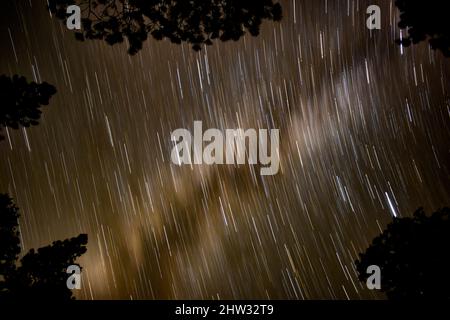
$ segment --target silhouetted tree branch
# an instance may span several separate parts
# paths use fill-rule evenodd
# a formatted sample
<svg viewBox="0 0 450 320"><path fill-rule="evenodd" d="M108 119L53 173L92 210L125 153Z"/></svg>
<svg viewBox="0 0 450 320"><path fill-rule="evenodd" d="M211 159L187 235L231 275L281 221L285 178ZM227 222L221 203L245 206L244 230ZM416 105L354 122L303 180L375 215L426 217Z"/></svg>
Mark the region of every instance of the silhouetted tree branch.
<svg viewBox="0 0 450 320"><path fill-rule="evenodd" d="M52 95L56 93L55 87L45 82L38 84L34 82L28 83L25 77L16 75L15 74L12 78L2 74L0 77L0 141L4 138L1 134L2 127L9 127L17 129L21 126L29 127L31 125L37 125L41 114L41 105L48 105Z"/></svg>
<svg viewBox="0 0 450 320"><path fill-rule="evenodd" d="M428 40L432 48L436 50L440 50L446 57L450 57L450 21L448 7L448 2L440 0L396 0L395 3L400 11L400 20L398 24L399 28L408 30L408 36L396 41L407 48L411 43L416 44L423 41Z"/></svg>
<svg viewBox="0 0 450 320"><path fill-rule="evenodd" d="M282 12L281 5L270 0L193 0L189 1L185 0L49 0L49 10L62 20L66 22L67 16L66 10L69 5L76 4L80 6L83 16L81 20L83 31L75 33L77 40L92 39L104 40L111 45L123 42L125 37L128 41L130 54L136 54L142 47L142 43L147 40L148 34L158 40L168 38L171 42L179 44L185 42L192 44L193 50L200 50L202 44L211 45L214 38L222 41L233 40L237 41L244 35L246 29L252 36L257 36L263 19L278 21L282 19Z"/></svg>
<svg viewBox="0 0 450 320"><path fill-rule="evenodd" d="M450 208L444 208L427 217L421 207L414 214L412 218L394 218L383 233L374 239L370 247L360 257L355 263L361 281L366 281L369 276L366 272L368 266L377 265L381 270L381 290L386 293L389 299L406 299L429 298L450 299L450 258L449 254L450 244Z"/></svg>

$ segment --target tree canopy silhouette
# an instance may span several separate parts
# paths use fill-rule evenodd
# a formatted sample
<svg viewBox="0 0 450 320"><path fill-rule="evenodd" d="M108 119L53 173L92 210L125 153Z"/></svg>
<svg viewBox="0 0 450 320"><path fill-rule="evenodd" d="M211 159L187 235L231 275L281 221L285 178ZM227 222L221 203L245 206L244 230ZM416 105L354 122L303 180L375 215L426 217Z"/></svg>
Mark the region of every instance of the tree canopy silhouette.
<svg viewBox="0 0 450 320"><path fill-rule="evenodd" d="M81 234L73 238L54 242L50 245L36 250L32 249L18 262L19 254L21 250L20 245L20 237L18 221L19 216L18 209L7 194L0 194L0 299L12 300L21 299L40 299L65 300L73 298L72 293L67 287L66 281L69 276L66 272L67 266L75 264L76 259L86 252L87 238L87 234Z"/></svg>
<svg viewBox="0 0 450 320"><path fill-rule="evenodd" d="M447 1L437 0L430 0L426 1L420 0L396 0L395 4L400 11L400 20L398 24L399 28L408 30L408 36L396 41L407 48L411 43L416 44L427 39L432 48L439 50L443 53L445 57L450 57L450 23L448 5Z"/></svg>
<svg viewBox="0 0 450 320"><path fill-rule="evenodd" d="M2 74L0 77L0 140L4 139L1 133L2 127L10 127L18 130L19 126L29 127L31 125L37 125L41 114L41 105L48 105L52 95L56 93L55 87L45 82L38 84L35 82L28 83L24 76L14 75L12 78Z"/></svg>
<svg viewBox="0 0 450 320"><path fill-rule="evenodd" d="M412 218L395 218L379 236L375 238L366 252L360 255L360 259L355 262L360 280L365 282L370 274L365 273L369 265L377 265L381 270L381 290L386 293L389 299L429 299L433 298L444 299L450 299L450 258L449 254L450 246L450 208L444 208L427 217L421 207L414 214Z"/></svg>
<svg viewBox="0 0 450 320"><path fill-rule="evenodd" d="M185 42L192 44L193 49L197 51L201 49L202 44L211 45L214 38L222 41L233 40L237 41L244 35L246 29L252 36L257 36L263 19L278 21L282 19L282 12L281 5L270 0L192 0L188 1L184 0L49 0L49 10L65 22L68 16L66 10L69 5L75 4L80 6L83 14L81 21L82 31L75 34L77 40L92 39L99 39L104 40L111 45L123 42L126 37L128 41L130 54L136 54L142 47L142 43L147 40L148 34L158 40L168 38L171 42L179 44Z"/></svg>

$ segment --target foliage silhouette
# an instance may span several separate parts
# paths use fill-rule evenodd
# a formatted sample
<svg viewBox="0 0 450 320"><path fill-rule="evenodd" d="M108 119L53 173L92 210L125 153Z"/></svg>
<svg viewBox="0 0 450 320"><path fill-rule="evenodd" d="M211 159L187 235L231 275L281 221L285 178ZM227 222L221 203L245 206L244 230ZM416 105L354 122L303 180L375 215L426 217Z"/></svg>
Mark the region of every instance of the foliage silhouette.
<svg viewBox="0 0 450 320"><path fill-rule="evenodd" d="M246 29L252 36L257 36L263 19L278 21L282 19L282 12L281 5L270 0L192 0L188 1L184 0L49 0L49 10L61 20L65 22L68 16L66 10L69 5L76 4L80 6L82 13L82 31L75 34L77 40L92 39L101 39L112 45L123 42L126 37L129 45L128 53L132 55L138 52L142 47L142 43L147 40L148 34L158 40L168 38L171 42L179 44L185 42L192 44L193 49L197 51L201 49L202 44L211 45L214 38L222 41L233 40L237 41L244 35Z"/></svg>
<svg viewBox="0 0 450 320"><path fill-rule="evenodd" d="M20 252L20 235L18 229L18 217L19 219L18 209L14 204L7 194L0 194L0 275L10 274L16 269L15 264ZM4 283L0 281L0 292L2 292Z"/></svg>
<svg viewBox="0 0 450 320"><path fill-rule="evenodd" d="M15 74L12 78L2 74L0 77L0 140L5 139L1 134L2 127L10 127L18 130L19 125L27 127L31 125L37 125L41 114L40 107L43 105L48 105L51 96L56 93L55 87L45 82L38 84L34 82L28 83L25 77L16 75Z"/></svg>
<svg viewBox="0 0 450 320"><path fill-rule="evenodd" d="M395 4L400 11L400 20L398 24L399 28L408 30L408 36L402 39L396 41L403 46L408 47L411 43L415 44L424 41L428 38L430 44L433 49L441 51L445 57L450 57L450 20L448 17L448 5L446 1L438 0L396 0Z"/></svg>
<svg viewBox="0 0 450 320"><path fill-rule="evenodd" d="M360 255L360 259L355 262L360 280L365 282L370 274L365 273L369 265L378 265L381 270L381 289L389 299L450 299L450 258L449 254L450 242L450 208L444 208L427 217L421 207L414 214L412 218L395 218L379 236L375 238L366 252Z"/></svg>
<svg viewBox="0 0 450 320"><path fill-rule="evenodd" d="M62 241L56 241L51 245L40 248L36 251L32 249L20 260L20 264L17 263L20 250L20 234L18 228L18 209L14 204L11 198L6 194L0 194L0 300L34 299L63 300L73 299L72 293L67 287L66 282L69 275L65 272L67 267L74 264L76 259L86 252L87 238L87 234L81 234L76 237Z"/></svg>

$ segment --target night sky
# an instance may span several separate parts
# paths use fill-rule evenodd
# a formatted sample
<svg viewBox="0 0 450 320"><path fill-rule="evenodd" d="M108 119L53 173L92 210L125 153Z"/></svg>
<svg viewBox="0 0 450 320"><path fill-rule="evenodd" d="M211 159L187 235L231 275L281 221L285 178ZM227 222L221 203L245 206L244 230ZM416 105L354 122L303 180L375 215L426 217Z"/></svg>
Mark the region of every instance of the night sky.
<svg viewBox="0 0 450 320"><path fill-rule="evenodd" d="M56 86L58 92L44 108L40 125L25 129L5 131L6 139L0 143L0 192L10 193L21 210L20 227L24 251L83 233L89 235L88 250L78 261L83 267L82 289L74 293L80 299L227 298L351 299L384 297L358 281L354 261L394 217L410 216L421 205L429 212L450 204L450 108L449 89L450 61L424 43L406 49L394 44L401 31L397 28L398 12L393 1L322 0L282 1L283 15L281 22L264 21L258 38L247 35L236 42L218 43L196 52L188 44L178 45L149 38L136 56L128 56L126 44L110 46L101 41L76 41L72 32L48 12L45 0L7 1L1 3L0 74L27 76L27 80L46 81ZM194 120L203 120L203 128L275 128L280 129L280 171L275 176L260 176L257 166L212 165L176 166L170 160L171 132L179 127L192 130ZM381 5L382 30L366 29L366 7L371 4Z"/></svg>

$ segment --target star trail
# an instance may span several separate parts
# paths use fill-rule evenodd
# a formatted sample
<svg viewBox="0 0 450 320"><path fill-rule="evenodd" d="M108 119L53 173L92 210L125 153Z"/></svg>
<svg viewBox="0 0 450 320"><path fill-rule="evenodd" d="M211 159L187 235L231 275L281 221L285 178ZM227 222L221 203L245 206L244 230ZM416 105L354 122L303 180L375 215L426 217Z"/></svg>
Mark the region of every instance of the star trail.
<svg viewBox="0 0 450 320"><path fill-rule="evenodd" d="M88 251L78 260L82 267L82 289L74 292L79 299L382 299L380 292L369 290L359 281L354 262L393 217L410 216L419 206L431 211L450 204L449 60L423 43L403 49L394 41L402 36L397 26L398 12L393 1L336 0L281 1L283 20L263 22L258 37L245 36L235 42L217 42L196 52L188 45L148 39L136 55L128 56L126 43L110 46L102 41L77 41L69 30L48 11L46 0L7 1L2 4L0 66L3 75L21 74L34 81L52 83L58 91L43 110L39 126L4 130L5 140L0 143L0 191L11 194L21 211L20 226L24 251L85 232L89 235ZM205 128L280 129L280 169L274 176L261 176L259 165L175 165L170 159L172 131L180 127L192 131L194 121L202 121ZM366 8L373 3L381 7L381 30L368 30Z"/></svg>

